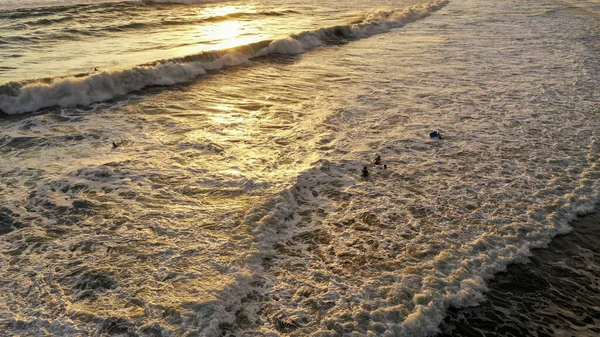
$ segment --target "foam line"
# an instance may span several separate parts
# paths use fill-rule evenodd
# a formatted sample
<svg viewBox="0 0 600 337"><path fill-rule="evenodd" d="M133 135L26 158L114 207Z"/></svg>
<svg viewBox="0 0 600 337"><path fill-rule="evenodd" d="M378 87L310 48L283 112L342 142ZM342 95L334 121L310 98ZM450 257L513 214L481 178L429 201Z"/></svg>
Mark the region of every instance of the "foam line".
<svg viewBox="0 0 600 337"><path fill-rule="evenodd" d="M186 5L203 4L208 3L223 2L226 0L141 0L143 3L151 5L154 4L179 4Z"/></svg>
<svg viewBox="0 0 600 337"><path fill-rule="evenodd" d="M58 78L47 80L12 82L0 86L0 112L7 114L19 114L36 111L47 107L58 106L65 107L81 105L85 106L95 102L105 101L154 85L171 85L190 81L208 71L243 64L252 58L277 54L300 54L319 47L334 44L338 44L386 32L391 29L422 18L444 6L448 2L444 0L393 11L375 11L345 26L337 26L294 34L283 39L265 41L229 50L210 52L134 67L128 69L89 74L83 74L78 77Z"/></svg>
<svg viewBox="0 0 600 337"><path fill-rule="evenodd" d="M522 239L485 232L481 233L471 241L464 242L458 250L443 252L434 258L430 267L437 272L414 278L410 274L402 275L399 270L393 277L395 289L386 295L407 299L402 303L398 303L391 297L379 302L367 311L349 311L347 306L337 306L328 311L333 318L324 324L334 326L338 317L354 315L355 324L347 326L370 331L367 335L389 330L384 336L421 337L432 336L439 332L439 326L451 306L459 308L478 305L485 299L484 294L488 291L487 282L511 263L524 263L531 254L531 249L545 247L556 235L568 233L572 229L570 223L578 216L593 212L600 199L600 143L595 138L590 144L590 150L587 157L589 164L582 173L577 188L559 200L561 206L556 212L548 214L545 220L548 226L541 226L531 231ZM300 174L296 184L283 192L278 200L272 202L275 206L263 207L271 213L246 219L257 223L256 237L260 253L256 257L268 256L276 242L294 242L294 230L305 234L327 232L322 223L333 223L340 220L339 214L335 214L335 202L328 200L327 193L310 193L319 190L319 186L331 186L331 181L346 182L341 189L346 189L354 183L352 175L345 170L336 170L337 163L322 161L313 168ZM299 210L326 208L336 220L326 219L314 227L293 228L302 222ZM374 285L371 280L352 289L354 297L366 300ZM297 302L278 299L278 307L289 316L301 310ZM327 278L327 270L312 269L313 273L302 281L318 287L319 282L310 278L315 275L322 279ZM289 258L279 256L279 260L294 264L300 247L310 241L303 241ZM342 251L350 246L333 242L320 244ZM334 331L322 327L315 335L333 335ZM317 301L326 294L314 292L312 300ZM310 259L310 250L305 250L304 260ZM335 287L331 282L327 292L335 292ZM347 281L342 288L352 287L352 282ZM351 242L358 241L356 236L349 236ZM442 270L447 268L453 271L447 274ZM405 305L412 302L416 305L410 308ZM287 280L292 285L297 283ZM329 249L325 246L322 251Z"/></svg>
<svg viewBox="0 0 600 337"><path fill-rule="evenodd" d="M35 111L46 107L55 106L65 107L69 106L84 105L107 100L153 85L171 85L188 81L211 70L219 69L228 66L238 65L248 61L248 57L240 53L231 52L214 61L210 62L168 63L152 66L140 66L123 70L99 73L82 78L71 77L56 80L49 84L39 83L30 84L20 88L17 96L10 96L6 95L0 96L0 110L8 114L17 114Z"/></svg>

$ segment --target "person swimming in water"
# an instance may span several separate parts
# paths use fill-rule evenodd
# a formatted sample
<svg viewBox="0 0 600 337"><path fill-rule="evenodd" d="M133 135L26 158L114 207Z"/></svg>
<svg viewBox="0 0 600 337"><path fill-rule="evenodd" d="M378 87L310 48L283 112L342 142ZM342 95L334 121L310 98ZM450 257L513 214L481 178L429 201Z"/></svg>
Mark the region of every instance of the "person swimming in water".
<svg viewBox="0 0 600 337"><path fill-rule="evenodd" d="M432 139L436 138L441 140L443 139L440 132L436 131L434 131L429 134L431 139Z"/></svg>
<svg viewBox="0 0 600 337"><path fill-rule="evenodd" d="M379 154L373 161L373 164L377 165L381 165L382 161L381 163L381 158Z"/></svg>
<svg viewBox="0 0 600 337"><path fill-rule="evenodd" d="M362 170L362 176L366 178L367 177L369 176L369 172L368 171L367 166L364 166Z"/></svg>

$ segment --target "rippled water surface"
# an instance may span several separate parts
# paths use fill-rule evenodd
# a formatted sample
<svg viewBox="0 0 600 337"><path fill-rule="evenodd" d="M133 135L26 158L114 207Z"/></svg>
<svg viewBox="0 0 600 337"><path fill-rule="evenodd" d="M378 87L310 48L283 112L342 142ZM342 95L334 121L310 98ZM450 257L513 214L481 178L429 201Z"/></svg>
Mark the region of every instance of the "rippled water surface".
<svg viewBox="0 0 600 337"><path fill-rule="evenodd" d="M0 233L0 330L9 336L276 336L429 336L455 333L464 310L481 304L490 330L473 330L473 335L520 333L593 336L598 330L598 308L590 301L578 307L547 306L543 317L556 323L514 324L517 308L485 300L498 297L494 284L505 284L511 295L521 284L502 273L512 262L526 262L534 247L537 255L557 234L569 234L571 219L594 210L599 199L600 145L598 19L592 1L585 6L549 0L539 2L458 0L426 4L386 2L323 6L308 2L255 2L248 6L234 2L194 5L120 3L65 6L73 21L79 20L93 38L69 41L32 67L13 61L0 101ZM187 36L204 48L209 34L190 36L190 29L211 29L215 24L259 26L275 27L265 33L248 33L237 50L227 50L235 39L221 38L215 53L183 52L171 43ZM579 245L544 256L569 256L590 266L590 272L564 276L593 293L597 288L598 253ZM26 60L53 43L43 39L62 30L60 21L40 30L41 41L27 42ZM533 284L560 284L562 278L534 264ZM107 30L128 14L136 27ZM206 23L197 14L214 11L228 17ZM101 54L112 59L97 72L84 70L97 64ZM158 18L183 22L182 27L158 25ZM148 51L137 50L123 38L152 46ZM64 72L57 54L74 67ZM30 8L21 20L38 21ZM13 16L25 9L1 10L0 14ZM443 134L443 140L428 139L434 129ZM386 169L370 162L380 154ZM81 48L87 52L74 55L67 48ZM169 44L161 50L158 35ZM371 174L361 177L364 165Z"/></svg>
<svg viewBox="0 0 600 337"><path fill-rule="evenodd" d="M110 71L166 59L179 58L204 52L241 46L276 38L283 38L290 34L338 25L346 25L379 8L394 9L425 1L409 0L397 1L379 0L375 3L354 3L349 7L346 2L278 1L156 1L148 4L138 1L116 2L92 1L57 1L52 2L36 1L22 3L23 8L15 8L14 2L0 1L0 28L3 33L0 39L0 56L3 60L0 70L0 83L77 74L87 74L95 70Z"/></svg>

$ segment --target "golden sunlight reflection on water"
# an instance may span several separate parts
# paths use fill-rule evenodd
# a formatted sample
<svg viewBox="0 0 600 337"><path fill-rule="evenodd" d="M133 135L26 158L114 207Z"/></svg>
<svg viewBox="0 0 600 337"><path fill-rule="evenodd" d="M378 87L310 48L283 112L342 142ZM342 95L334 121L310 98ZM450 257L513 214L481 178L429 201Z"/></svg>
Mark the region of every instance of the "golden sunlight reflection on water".
<svg viewBox="0 0 600 337"><path fill-rule="evenodd" d="M256 7L252 5L223 5L225 6L213 7L203 7L198 14L199 16L210 17L227 16L236 13L256 13L257 11Z"/></svg>
<svg viewBox="0 0 600 337"><path fill-rule="evenodd" d="M211 45L215 50L225 49L248 44L260 41L262 38L257 26L261 26L255 22L229 21L224 21L211 26L199 26L198 29L203 35L211 37L212 41Z"/></svg>
<svg viewBox="0 0 600 337"><path fill-rule="evenodd" d="M198 25L194 31L190 35L190 39L202 38L201 47L197 44L185 49L184 54L189 53L191 54L207 50L207 44L214 50L226 49L257 42L268 38L264 31L264 27L268 27L268 22L261 20L243 20L227 20L208 25L206 24ZM220 7L214 7L204 8L197 15L201 18L222 17L226 17L230 15L245 13L256 13L259 11L253 6L224 6Z"/></svg>

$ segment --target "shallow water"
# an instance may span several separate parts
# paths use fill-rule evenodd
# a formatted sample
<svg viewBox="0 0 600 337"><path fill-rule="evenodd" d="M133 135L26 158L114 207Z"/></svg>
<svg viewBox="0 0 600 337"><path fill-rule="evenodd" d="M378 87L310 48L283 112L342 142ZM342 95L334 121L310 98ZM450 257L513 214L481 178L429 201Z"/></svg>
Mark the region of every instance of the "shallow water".
<svg viewBox="0 0 600 337"><path fill-rule="evenodd" d="M599 287L600 271L598 267L600 255L598 244L600 237L600 216L596 213L578 219L572 223L574 231L568 235L556 237L546 249L536 249L527 264L517 264L509 266L506 271L496 275L490 283L486 299L480 306L458 310L451 310L442 327L443 333L437 336L494 336L511 334L515 336L597 336L600 332Z"/></svg>
<svg viewBox="0 0 600 337"><path fill-rule="evenodd" d="M97 103L100 94L72 79L73 97L95 97L86 104L62 100L33 114L23 107L47 106L42 85L33 83L26 97L27 84L12 98L2 98L13 115L0 120L1 264L0 326L9 336L36 335L245 336L270 335L367 335L432 336L453 322L441 324L449 308L486 304L487 282L510 263L526 261L532 248L545 247L555 235L569 232L572 218L594 210L599 195L598 88L598 19L592 12L552 1L532 3L465 0L439 5L427 17L405 16L411 20L366 26L368 34L300 50L280 47L283 39L264 46L269 50L239 62L212 60L217 63L182 82L145 82L136 89ZM570 333L577 322L556 320L561 323L539 330ZM368 164L377 153L383 157L387 170ZM427 134L439 129L445 140L431 141ZM173 74L169 64L164 72L151 67L148 75ZM337 9L340 19L361 8ZM513 317L498 317L492 324L511 324ZM313 29L292 39L318 36ZM371 173L367 180L359 174L365 164ZM547 312L548 317L560 317L561 310ZM66 85L56 79L50 90ZM580 283L594 285L594 275ZM520 325L521 330L538 329L533 325ZM176 63L196 67L194 61Z"/></svg>

